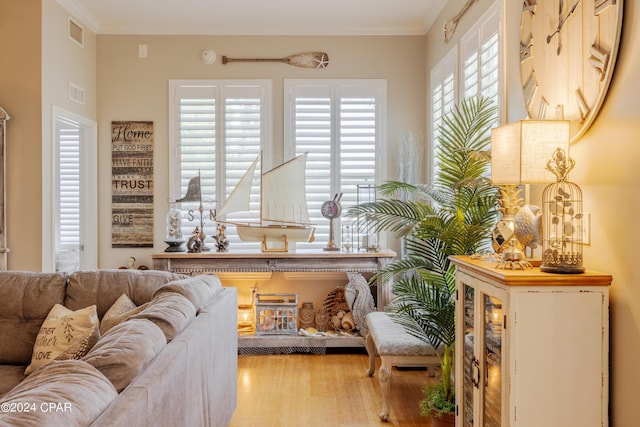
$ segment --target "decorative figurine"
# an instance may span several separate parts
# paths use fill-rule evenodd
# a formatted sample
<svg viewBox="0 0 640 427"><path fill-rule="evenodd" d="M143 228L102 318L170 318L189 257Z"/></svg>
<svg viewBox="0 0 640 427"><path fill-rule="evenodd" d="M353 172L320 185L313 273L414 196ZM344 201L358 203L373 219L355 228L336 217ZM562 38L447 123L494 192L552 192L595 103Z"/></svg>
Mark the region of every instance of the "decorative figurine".
<svg viewBox="0 0 640 427"><path fill-rule="evenodd" d="M201 231L200 227L197 225L194 231L189 239L187 243L187 248L188 252L193 253L199 253L203 251L204 243L204 235Z"/></svg>
<svg viewBox="0 0 640 427"><path fill-rule="evenodd" d="M224 252L228 251L228 248L230 243L225 233L226 231L226 226L222 224L217 224L217 235L213 237L217 250L217 252Z"/></svg>
<svg viewBox="0 0 640 427"><path fill-rule="evenodd" d="M118 267L118 269L122 270L129 269L147 270L149 269L147 266L143 265L136 267L136 262L137 262L135 257L132 256L128 258L127 265Z"/></svg>

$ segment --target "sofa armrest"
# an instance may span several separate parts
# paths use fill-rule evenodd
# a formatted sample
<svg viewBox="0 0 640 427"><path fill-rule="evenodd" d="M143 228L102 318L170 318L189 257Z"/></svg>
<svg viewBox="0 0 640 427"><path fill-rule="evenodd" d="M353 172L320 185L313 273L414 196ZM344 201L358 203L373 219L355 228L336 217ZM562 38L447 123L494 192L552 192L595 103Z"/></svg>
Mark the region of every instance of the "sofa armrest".
<svg viewBox="0 0 640 427"><path fill-rule="evenodd" d="M92 426L128 425L133 426L178 425L189 425L228 426L237 403L237 288L228 287L219 292L208 305L203 308L195 319L165 347L147 367L94 422Z"/></svg>

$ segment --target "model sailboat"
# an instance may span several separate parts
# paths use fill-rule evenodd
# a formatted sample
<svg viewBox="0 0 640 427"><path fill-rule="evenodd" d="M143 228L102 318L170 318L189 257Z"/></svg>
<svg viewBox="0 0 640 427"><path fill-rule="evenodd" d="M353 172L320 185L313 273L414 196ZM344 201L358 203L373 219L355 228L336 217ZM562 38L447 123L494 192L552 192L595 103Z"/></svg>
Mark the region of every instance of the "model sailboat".
<svg viewBox="0 0 640 427"><path fill-rule="evenodd" d="M251 165L216 214L216 221L225 222L235 225L240 239L244 241L262 241L262 251L288 251L288 242L310 242L314 240L315 227L310 225L306 200L305 177L307 153L305 153L284 163L277 167L261 174L260 193L260 221L255 223L239 223L228 221L220 221L222 215L235 212L248 211L253 178L260 156ZM282 247L273 248L269 243L282 243Z"/></svg>

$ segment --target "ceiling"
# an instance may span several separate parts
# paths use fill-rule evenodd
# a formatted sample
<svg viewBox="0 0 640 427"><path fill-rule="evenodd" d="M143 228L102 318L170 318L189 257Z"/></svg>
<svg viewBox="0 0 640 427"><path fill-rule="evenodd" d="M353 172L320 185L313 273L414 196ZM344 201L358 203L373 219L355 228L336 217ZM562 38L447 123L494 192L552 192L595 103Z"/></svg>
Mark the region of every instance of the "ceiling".
<svg viewBox="0 0 640 427"><path fill-rule="evenodd" d="M100 34L245 35L423 35L431 26L448 0L225 0L56 0L93 31Z"/></svg>

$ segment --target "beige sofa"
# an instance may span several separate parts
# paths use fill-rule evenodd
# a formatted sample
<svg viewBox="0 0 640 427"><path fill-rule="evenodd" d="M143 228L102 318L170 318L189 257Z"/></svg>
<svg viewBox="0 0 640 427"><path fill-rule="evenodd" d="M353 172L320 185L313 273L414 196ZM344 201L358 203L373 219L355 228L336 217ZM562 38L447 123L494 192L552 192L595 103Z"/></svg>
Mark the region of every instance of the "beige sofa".
<svg viewBox="0 0 640 427"><path fill-rule="evenodd" d="M116 270L76 271L70 275L52 273L0 272L0 426L227 426L236 407L237 391L237 288L223 288L216 276L188 277L160 271ZM123 293L137 306L149 302L146 308L106 331L80 360L56 360L36 369L28 377L23 373L32 360L33 346L42 324L56 302L74 311L95 304L100 319Z"/></svg>

